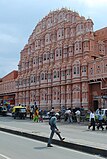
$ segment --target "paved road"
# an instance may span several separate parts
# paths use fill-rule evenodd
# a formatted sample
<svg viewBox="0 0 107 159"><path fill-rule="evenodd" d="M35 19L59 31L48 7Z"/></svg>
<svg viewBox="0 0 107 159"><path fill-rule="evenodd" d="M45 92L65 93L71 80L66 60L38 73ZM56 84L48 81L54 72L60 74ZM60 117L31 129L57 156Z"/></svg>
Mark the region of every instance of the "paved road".
<svg viewBox="0 0 107 159"><path fill-rule="evenodd" d="M45 143L41 142L26 138L2 132L0 132L0 159L36 159L55 159L55 158L62 159L103 159L102 157L94 155L92 155L80 152L68 149L56 146L55 144L54 147L50 148L47 147Z"/></svg>
<svg viewBox="0 0 107 159"><path fill-rule="evenodd" d="M58 123L58 126L62 133L61 133L64 138L65 136L66 140L64 141L66 141L83 145L86 145L94 147L102 148L107 150L107 130L101 131L103 130L97 131L99 130L94 131L88 130L86 124L69 124L65 123L61 122L63 123ZM0 117L0 126L4 126L9 127L15 129L33 133L34 134L42 136L49 137L49 133L50 133L48 122L38 123L34 123L34 122L29 120L29 119L24 120L20 120L16 119L16 120L10 117ZM58 139L57 136L54 136L55 139Z"/></svg>

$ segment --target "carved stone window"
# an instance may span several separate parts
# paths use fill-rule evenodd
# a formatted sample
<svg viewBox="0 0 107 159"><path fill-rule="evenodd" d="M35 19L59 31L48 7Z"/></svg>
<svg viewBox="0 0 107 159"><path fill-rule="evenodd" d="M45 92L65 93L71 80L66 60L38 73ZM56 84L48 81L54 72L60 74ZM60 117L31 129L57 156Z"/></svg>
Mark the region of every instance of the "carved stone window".
<svg viewBox="0 0 107 159"><path fill-rule="evenodd" d="M67 71L66 75L71 75L71 70L70 69L68 70Z"/></svg>
<svg viewBox="0 0 107 159"><path fill-rule="evenodd" d="M93 75L93 68L90 68L90 74Z"/></svg>
<svg viewBox="0 0 107 159"><path fill-rule="evenodd" d="M74 74L76 74L76 67L74 67Z"/></svg>
<svg viewBox="0 0 107 159"><path fill-rule="evenodd" d="M49 60L50 56L49 52L48 54L47 52L47 60Z"/></svg>
<svg viewBox="0 0 107 159"><path fill-rule="evenodd" d="M61 74L62 77L65 76L65 71L62 71Z"/></svg>
<svg viewBox="0 0 107 159"><path fill-rule="evenodd" d="M73 74L76 75L80 75L80 64L77 60L73 66Z"/></svg>
<svg viewBox="0 0 107 159"><path fill-rule="evenodd" d="M86 72L86 66L83 66L82 68L82 72Z"/></svg>
<svg viewBox="0 0 107 159"><path fill-rule="evenodd" d="M100 73L101 69L100 71L100 66L98 64L97 69L97 73Z"/></svg>
<svg viewBox="0 0 107 159"><path fill-rule="evenodd" d="M57 76L57 74L55 70L54 72L54 78L58 77Z"/></svg>
<svg viewBox="0 0 107 159"><path fill-rule="evenodd" d="M44 73L42 73L41 76L41 80L44 80Z"/></svg>
<svg viewBox="0 0 107 159"><path fill-rule="evenodd" d="M80 72L80 68L81 67L77 66L77 74L81 73Z"/></svg>
<svg viewBox="0 0 107 159"><path fill-rule="evenodd" d="M44 61L46 61L46 54L44 54Z"/></svg>
<svg viewBox="0 0 107 159"><path fill-rule="evenodd" d="M51 73L48 73L48 79L51 79Z"/></svg>
<svg viewBox="0 0 107 159"><path fill-rule="evenodd" d="M35 57L33 60L33 64L35 64Z"/></svg>
<svg viewBox="0 0 107 159"><path fill-rule="evenodd" d="M50 55L50 59L53 59L54 58L54 54L52 52Z"/></svg>
<svg viewBox="0 0 107 159"><path fill-rule="evenodd" d="M56 49L55 53L56 51L56 57L58 57L58 49Z"/></svg>
<svg viewBox="0 0 107 159"><path fill-rule="evenodd" d="M43 60L41 55L39 58L39 62L42 63L42 59Z"/></svg>

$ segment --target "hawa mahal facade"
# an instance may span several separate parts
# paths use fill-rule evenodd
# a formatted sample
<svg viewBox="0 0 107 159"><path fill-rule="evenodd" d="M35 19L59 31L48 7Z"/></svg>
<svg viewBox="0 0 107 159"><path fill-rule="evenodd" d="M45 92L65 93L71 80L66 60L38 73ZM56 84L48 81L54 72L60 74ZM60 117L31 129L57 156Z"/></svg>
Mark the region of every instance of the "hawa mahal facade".
<svg viewBox="0 0 107 159"><path fill-rule="evenodd" d="M102 107L107 108L107 27L93 32L93 21L82 16L77 13L63 7L62 9L51 12L38 23L34 29L28 40L28 42L20 53L20 60L18 66L18 75L15 81L15 104L18 105L19 103L27 106L32 105L36 102L39 108L44 109L51 110L52 106L57 109L58 108L66 107L67 108L71 107L72 108L79 107L83 106L85 110L92 106L95 111L98 107ZM1 86L4 82L0 82Z"/></svg>

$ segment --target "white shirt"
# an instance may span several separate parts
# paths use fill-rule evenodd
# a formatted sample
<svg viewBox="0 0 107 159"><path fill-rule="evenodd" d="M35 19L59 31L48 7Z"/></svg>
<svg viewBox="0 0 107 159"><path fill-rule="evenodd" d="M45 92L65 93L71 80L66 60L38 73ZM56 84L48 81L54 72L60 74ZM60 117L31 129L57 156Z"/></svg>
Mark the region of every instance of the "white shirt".
<svg viewBox="0 0 107 159"><path fill-rule="evenodd" d="M78 110L75 112L77 116L80 115L80 111Z"/></svg>
<svg viewBox="0 0 107 159"><path fill-rule="evenodd" d="M91 112L90 115L90 121L93 117L95 120L95 116L94 113Z"/></svg>
<svg viewBox="0 0 107 159"><path fill-rule="evenodd" d="M65 114L71 114L71 110L66 110Z"/></svg>

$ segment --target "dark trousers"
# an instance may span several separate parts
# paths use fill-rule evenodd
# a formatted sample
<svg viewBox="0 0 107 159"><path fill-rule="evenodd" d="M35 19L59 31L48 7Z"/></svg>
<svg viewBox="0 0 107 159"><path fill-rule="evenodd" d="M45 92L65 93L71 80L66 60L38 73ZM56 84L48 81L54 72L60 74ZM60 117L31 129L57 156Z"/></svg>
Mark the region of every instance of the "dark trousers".
<svg viewBox="0 0 107 159"><path fill-rule="evenodd" d="M30 112L30 119L33 119L33 114L34 113Z"/></svg>
<svg viewBox="0 0 107 159"><path fill-rule="evenodd" d="M61 141L62 138L60 134L55 128L56 127L51 127L51 131L50 138L48 140L48 144L50 145L52 141L52 139L54 135L54 133L56 133L60 139Z"/></svg>
<svg viewBox="0 0 107 159"><path fill-rule="evenodd" d="M93 127L92 130L95 130L95 119L93 118L91 118L91 122L88 128L90 129L91 125Z"/></svg>
<svg viewBox="0 0 107 159"><path fill-rule="evenodd" d="M99 119L97 128L98 130L101 126L102 130L104 129L102 125L102 120L100 120Z"/></svg>

